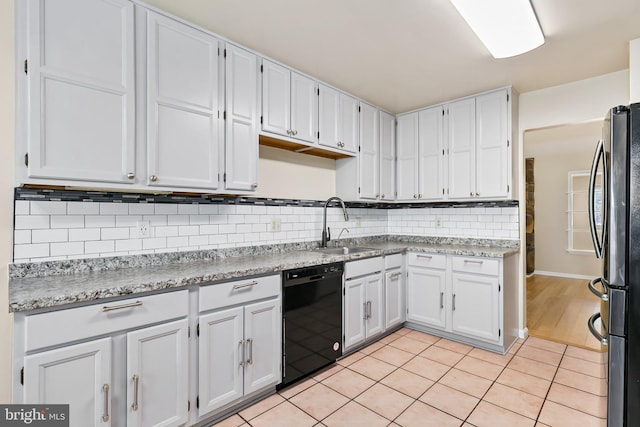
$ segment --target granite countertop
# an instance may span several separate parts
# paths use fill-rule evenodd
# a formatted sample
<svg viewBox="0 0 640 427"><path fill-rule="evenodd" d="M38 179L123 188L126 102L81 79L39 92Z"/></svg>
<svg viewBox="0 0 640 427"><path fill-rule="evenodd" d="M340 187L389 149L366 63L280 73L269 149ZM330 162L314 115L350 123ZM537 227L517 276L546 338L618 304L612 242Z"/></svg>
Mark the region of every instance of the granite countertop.
<svg viewBox="0 0 640 427"><path fill-rule="evenodd" d="M196 285L251 276L264 275L290 269L398 253L406 251L439 253L469 256L496 257L500 258L519 252L519 246L502 246L472 245L455 242L383 241L375 239L371 241L361 241L356 244L372 250L346 255L327 255L312 249L297 249L273 253L261 253L185 262L124 268L112 268L71 274L41 275L37 277L12 277L9 281L9 311L14 312L21 312L45 308L51 308L65 305L146 292Z"/></svg>

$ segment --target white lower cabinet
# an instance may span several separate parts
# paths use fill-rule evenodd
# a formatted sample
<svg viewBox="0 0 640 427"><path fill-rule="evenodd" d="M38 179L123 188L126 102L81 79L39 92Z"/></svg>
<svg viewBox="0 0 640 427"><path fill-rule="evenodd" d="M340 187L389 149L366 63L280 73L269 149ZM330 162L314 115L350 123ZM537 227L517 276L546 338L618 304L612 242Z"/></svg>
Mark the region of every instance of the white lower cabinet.
<svg viewBox="0 0 640 427"><path fill-rule="evenodd" d="M405 308L405 283L403 271L403 254L385 255L384 291L385 307L385 330L401 325L405 320L406 309Z"/></svg>
<svg viewBox="0 0 640 427"><path fill-rule="evenodd" d="M411 325L428 332L465 342L498 352L505 352L518 337L516 310L517 304L516 286L517 280L516 256L501 258L470 257L439 254L417 253L409 253L407 263L407 322Z"/></svg>
<svg viewBox="0 0 640 427"><path fill-rule="evenodd" d="M22 372L23 384L21 393L16 393L15 403L51 404L60 403L70 404L70 427L107 426L147 427L154 426L182 426L188 421L188 300L186 290L120 301L107 305L100 304L27 316L18 315L16 319L16 333L25 336L15 353L24 363ZM50 339L53 331L67 329L73 332L56 334ZM164 322L153 326L139 327L159 321ZM105 338L93 339L96 335L108 334Z"/></svg>
<svg viewBox="0 0 640 427"><path fill-rule="evenodd" d="M209 286L202 288L200 294L199 338L198 353L198 413L199 417L215 412L240 403L251 395L274 386L281 382L282 326L280 283L280 275L274 275L260 278L244 280Z"/></svg>
<svg viewBox="0 0 640 427"><path fill-rule="evenodd" d="M344 338L343 349L347 351L384 331L384 291L382 271L384 267L382 256L345 263L345 289L343 302L344 306Z"/></svg>

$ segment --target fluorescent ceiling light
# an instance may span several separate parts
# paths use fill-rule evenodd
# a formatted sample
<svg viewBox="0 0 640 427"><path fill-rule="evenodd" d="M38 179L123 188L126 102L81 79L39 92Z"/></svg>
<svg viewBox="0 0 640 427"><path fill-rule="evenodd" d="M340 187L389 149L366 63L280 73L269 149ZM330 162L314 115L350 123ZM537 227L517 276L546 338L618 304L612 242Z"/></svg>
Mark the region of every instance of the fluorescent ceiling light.
<svg viewBox="0 0 640 427"><path fill-rule="evenodd" d="M504 58L518 55L529 51L543 44L544 37L532 7L530 0L450 0L472 29L495 58Z"/></svg>

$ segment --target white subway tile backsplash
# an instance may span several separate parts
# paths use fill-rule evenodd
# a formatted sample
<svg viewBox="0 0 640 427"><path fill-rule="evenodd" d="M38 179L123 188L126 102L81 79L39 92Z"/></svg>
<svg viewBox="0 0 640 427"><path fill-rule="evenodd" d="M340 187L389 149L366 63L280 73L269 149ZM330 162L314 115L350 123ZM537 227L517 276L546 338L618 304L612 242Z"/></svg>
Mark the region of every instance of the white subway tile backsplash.
<svg viewBox="0 0 640 427"><path fill-rule="evenodd" d="M68 229L48 229L46 230L32 230L32 243L40 243L63 242L68 242Z"/></svg>
<svg viewBox="0 0 640 427"><path fill-rule="evenodd" d="M84 242L67 242L65 243L52 243L50 253L53 257L57 256L61 256L80 255L84 254Z"/></svg>
<svg viewBox="0 0 640 427"><path fill-rule="evenodd" d="M319 240L321 235L323 209L318 207L230 205L189 205L144 203L46 202L31 202L17 201L15 220L15 262L64 258L75 258L174 251L196 250ZM327 210L327 223L335 240L343 228L347 228L340 238L390 234L403 234L419 236L470 237L519 239L519 217L517 208L437 208L382 210L357 208L349 209L350 221L345 221L341 209L332 207ZM137 239L136 224L139 220L149 221L151 228L150 238ZM272 231L272 220L280 221L280 231ZM34 214L46 212L51 214Z"/></svg>
<svg viewBox="0 0 640 427"><path fill-rule="evenodd" d="M67 202L67 214L72 215L98 215L100 212L100 206L98 203L88 202Z"/></svg>
<svg viewBox="0 0 640 427"><path fill-rule="evenodd" d="M50 228L50 216L46 215L35 215L25 216L21 215L19 216L15 216L15 230L30 229L46 229Z"/></svg>
<svg viewBox="0 0 640 427"><path fill-rule="evenodd" d="M31 215L67 215L67 202L47 201L31 201L30 212Z"/></svg>

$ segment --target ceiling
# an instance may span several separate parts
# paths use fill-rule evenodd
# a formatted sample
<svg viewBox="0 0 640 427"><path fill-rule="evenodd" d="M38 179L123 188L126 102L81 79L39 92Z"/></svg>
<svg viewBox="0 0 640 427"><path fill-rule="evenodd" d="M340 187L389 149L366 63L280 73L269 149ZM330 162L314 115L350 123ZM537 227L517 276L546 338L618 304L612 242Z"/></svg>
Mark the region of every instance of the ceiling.
<svg viewBox="0 0 640 427"><path fill-rule="evenodd" d="M546 38L545 44L533 51L508 59L494 59L448 0L145 0L150 4L156 6L368 101L393 113L402 112L510 84L521 93L600 75L628 68L628 41L640 37L640 0L531 0Z"/></svg>

